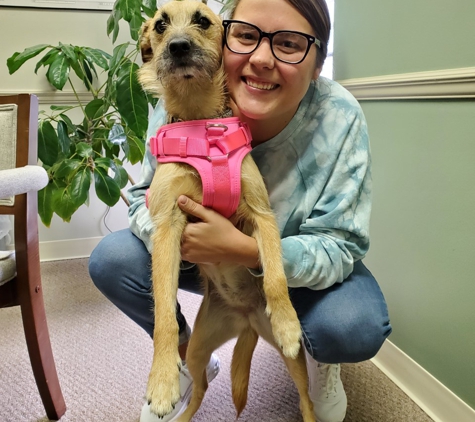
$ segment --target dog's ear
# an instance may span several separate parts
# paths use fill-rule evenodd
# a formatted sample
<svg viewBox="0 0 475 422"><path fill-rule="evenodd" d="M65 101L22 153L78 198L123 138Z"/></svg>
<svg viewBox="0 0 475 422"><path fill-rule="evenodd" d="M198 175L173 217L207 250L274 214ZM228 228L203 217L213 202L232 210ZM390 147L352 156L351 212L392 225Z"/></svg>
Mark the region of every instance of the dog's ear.
<svg viewBox="0 0 475 422"><path fill-rule="evenodd" d="M140 33L140 45L142 60L144 64L152 60L153 56L153 52L151 44L150 33L151 31L150 26L152 19L149 19L142 25Z"/></svg>

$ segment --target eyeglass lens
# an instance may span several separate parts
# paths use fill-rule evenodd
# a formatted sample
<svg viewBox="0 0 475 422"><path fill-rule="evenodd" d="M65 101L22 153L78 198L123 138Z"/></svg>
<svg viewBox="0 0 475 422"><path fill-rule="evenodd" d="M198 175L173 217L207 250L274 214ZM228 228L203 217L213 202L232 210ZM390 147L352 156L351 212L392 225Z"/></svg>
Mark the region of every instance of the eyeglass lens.
<svg viewBox="0 0 475 422"><path fill-rule="evenodd" d="M303 35L288 31L276 32L272 37L272 51L277 58L283 61L292 63L302 61L307 52L309 40ZM227 29L227 42L229 49L237 53L243 53L245 54L253 52L258 46L260 39L260 31L255 27L246 23L231 22Z"/></svg>

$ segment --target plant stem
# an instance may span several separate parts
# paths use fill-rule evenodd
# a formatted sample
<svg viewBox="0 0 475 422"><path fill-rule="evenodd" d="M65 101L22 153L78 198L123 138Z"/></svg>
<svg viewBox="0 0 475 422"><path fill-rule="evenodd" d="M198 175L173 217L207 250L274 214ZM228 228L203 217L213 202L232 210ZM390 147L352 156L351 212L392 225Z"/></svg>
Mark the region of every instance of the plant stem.
<svg viewBox="0 0 475 422"><path fill-rule="evenodd" d="M125 202L127 206L130 206L130 204L124 193L121 191L120 190L120 195L123 201Z"/></svg>

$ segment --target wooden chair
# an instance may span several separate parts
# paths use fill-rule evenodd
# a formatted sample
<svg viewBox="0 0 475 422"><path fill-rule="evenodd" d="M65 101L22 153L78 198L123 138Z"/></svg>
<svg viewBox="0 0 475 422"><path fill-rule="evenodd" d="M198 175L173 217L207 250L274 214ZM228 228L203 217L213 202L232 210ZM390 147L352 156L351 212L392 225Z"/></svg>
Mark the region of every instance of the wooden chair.
<svg viewBox="0 0 475 422"><path fill-rule="evenodd" d="M39 256L37 191L44 187L49 181L45 170L37 162L38 99L35 95L21 94L9 96L0 96L0 214L14 216L14 251L4 251L0 264L0 307L20 306L28 351L36 383L48 418L54 420L60 419L66 409L55 366L46 319L41 282Z"/></svg>

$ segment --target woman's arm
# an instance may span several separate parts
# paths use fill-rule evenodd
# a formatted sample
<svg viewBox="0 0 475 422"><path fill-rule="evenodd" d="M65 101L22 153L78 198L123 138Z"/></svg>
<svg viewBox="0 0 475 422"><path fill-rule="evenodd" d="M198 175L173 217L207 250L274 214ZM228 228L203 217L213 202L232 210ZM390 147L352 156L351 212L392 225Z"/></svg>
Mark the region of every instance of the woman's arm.
<svg viewBox="0 0 475 422"><path fill-rule="evenodd" d="M181 255L183 260L194 263L204 263L231 262L243 265L252 269L259 269L259 261L257 243L255 239L246 235L241 232L227 219L212 209L206 208L183 195L178 198L178 206L185 212L198 218L200 221L193 223L188 223L182 235Z"/></svg>
<svg viewBox="0 0 475 422"><path fill-rule="evenodd" d="M310 214L300 225L298 235L285 237L282 242L284 265L290 287L306 287L317 290L326 288L343 281L353 270L354 261L362 259L369 248L369 228L372 190L370 149L366 123L362 112L353 115L353 120L349 122L348 129L324 186ZM312 190L312 185L306 188Z"/></svg>

